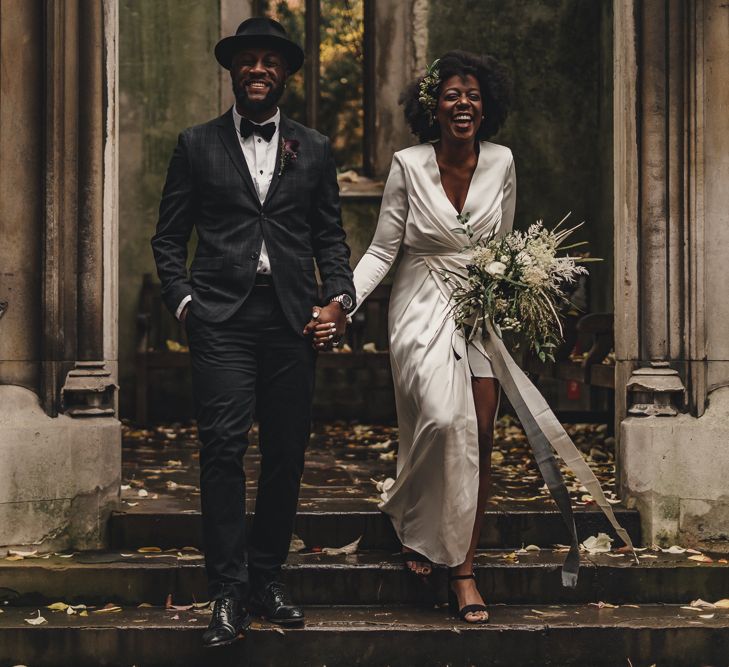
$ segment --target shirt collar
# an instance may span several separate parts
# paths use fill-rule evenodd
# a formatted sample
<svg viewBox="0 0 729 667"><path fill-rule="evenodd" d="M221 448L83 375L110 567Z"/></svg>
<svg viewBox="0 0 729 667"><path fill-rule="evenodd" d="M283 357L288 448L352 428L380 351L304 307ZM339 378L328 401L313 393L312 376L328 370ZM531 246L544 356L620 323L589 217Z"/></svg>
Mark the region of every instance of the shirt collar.
<svg viewBox="0 0 729 667"><path fill-rule="evenodd" d="M235 105L233 105L232 109L234 126L236 131L240 138L240 122L243 117L238 113ZM274 123L278 132L280 121L281 113L278 107L274 116L267 120L262 124Z"/></svg>

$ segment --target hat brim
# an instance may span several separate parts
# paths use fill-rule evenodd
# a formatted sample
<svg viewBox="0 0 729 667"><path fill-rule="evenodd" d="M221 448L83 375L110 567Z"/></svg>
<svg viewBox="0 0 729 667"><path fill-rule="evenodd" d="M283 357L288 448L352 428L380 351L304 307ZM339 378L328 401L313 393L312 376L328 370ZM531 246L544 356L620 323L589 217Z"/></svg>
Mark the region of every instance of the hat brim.
<svg viewBox="0 0 729 667"><path fill-rule="evenodd" d="M274 36L258 36L237 35L227 37L218 42L214 51L216 59L222 67L230 70L233 58L238 52L246 48L263 46L271 48L280 52L287 62L289 74L294 74L302 67L304 60L304 52L297 44L285 38Z"/></svg>

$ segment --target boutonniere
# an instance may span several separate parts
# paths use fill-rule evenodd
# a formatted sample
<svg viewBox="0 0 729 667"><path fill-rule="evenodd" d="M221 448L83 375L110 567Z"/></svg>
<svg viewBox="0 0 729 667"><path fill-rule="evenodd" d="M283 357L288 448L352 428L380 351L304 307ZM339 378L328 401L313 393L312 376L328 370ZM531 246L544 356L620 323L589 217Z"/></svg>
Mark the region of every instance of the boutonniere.
<svg viewBox="0 0 729 667"><path fill-rule="evenodd" d="M281 142L281 152L279 172L278 175L281 176L291 163L296 161L298 157L299 141L294 139L286 139L282 137Z"/></svg>

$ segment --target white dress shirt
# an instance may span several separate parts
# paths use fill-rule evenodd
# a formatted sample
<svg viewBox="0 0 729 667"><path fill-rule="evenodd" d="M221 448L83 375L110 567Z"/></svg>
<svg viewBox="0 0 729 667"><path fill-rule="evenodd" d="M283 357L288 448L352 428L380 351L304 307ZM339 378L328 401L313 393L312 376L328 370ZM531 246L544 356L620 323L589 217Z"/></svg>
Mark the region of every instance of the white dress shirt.
<svg viewBox="0 0 729 667"><path fill-rule="evenodd" d="M260 202L264 202L270 186L276 165L276 159L279 140L280 110L277 108L275 115L263 124L274 122L276 128L273 136L268 143L257 133L252 134L246 139L240 133L240 125L242 117L233 105L232 114L235 130L247 165L258 194ZM264 240L261 246L257 268L257 273L270 275L271 271L270 261ZM186 305L191 301L192 297L188 295L180 302L175 315L179 319Z"/></svg>

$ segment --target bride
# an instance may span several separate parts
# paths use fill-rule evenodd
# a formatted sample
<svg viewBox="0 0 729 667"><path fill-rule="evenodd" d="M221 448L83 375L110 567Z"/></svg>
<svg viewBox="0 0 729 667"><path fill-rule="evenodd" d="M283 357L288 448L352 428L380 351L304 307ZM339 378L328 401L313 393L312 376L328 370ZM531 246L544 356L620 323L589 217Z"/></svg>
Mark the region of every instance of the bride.
<svg viewBox="0 0 729 667"><path fill-rule="evenodd" d="M402 545L405 566L422 577L430 574L434 563L449 566L449 605L466 623L486 623L489 615L473 576L473 561L489 491L494 424L501 388L506 393L524 428L543 477L566 522L573 539L561 573L564 586L576 586L579 560L577 533L568 494L552 451L556 451L589 491L625 543L632 548L629 535L619 526L596 478L540 394L515 363L497 335L473 336L468 342L450 315L450 288L443 280L444 272L462 272L469 260L463 249L467 239L462 232L464 223L470 224L475 238L509 234L514 218L516 184L513 156L509 148L486 141L503 125L507 111L507 76L496 60L455 50L446 54L403 93L406 120L420 144L395 153L383 197L375 238L353 273L358 308L381 281L403 249L392 288L389 307L390 353L399 426L399 444L396 481L383 497L380 508L389 515ZM315 345L324 350L334 337L330 324L318 324L315 331Z"/></svg>
<svg viewBox="0 0 729 667"><path fill-rule="evenodd" d="M502 126L507 110L507 78L495 60L456 51L445 54L437 64L438 72L412 84L402 95L407 123L422 143L394 154L373 242L353 272L359 306L386 275L402 246L403 253L392 288L389 309L390 350L399 426L399 444L396 481L381 509L389 515L403 547L403 557L408 567L417 574L430 575L433 563L450 566L449 595L463 621L486 622L489 616L473 577L473 560L489 490L494 421L499 399L499 386L480 340L467 345L449 315L449 292L438 271L463 268L466 258L461 252L466 238L455 231L458 214L469 214L475 235L510 232L514 216L515 174L511 150L485 140ZM322 345L329 330L321 324L316 336Z"/></svg>

